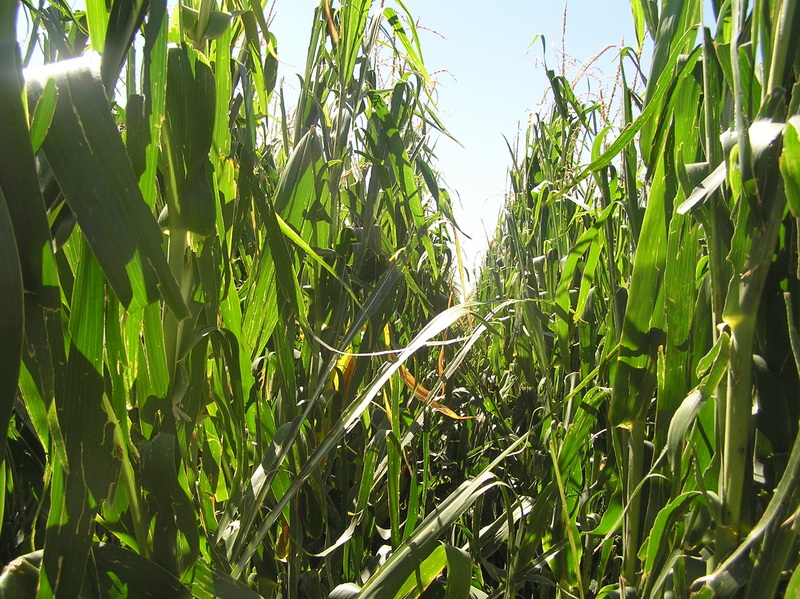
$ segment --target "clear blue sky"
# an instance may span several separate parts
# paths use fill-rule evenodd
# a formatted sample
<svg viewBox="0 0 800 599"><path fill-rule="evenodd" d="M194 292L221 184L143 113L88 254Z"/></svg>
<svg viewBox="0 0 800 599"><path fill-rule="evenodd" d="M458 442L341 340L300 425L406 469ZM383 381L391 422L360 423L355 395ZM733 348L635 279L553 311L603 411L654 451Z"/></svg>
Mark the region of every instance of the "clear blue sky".
<svg viewBox="0 0 800 599"><path fill-rule="evenodd" d="M504 135L512 142L520 126L524 128L530 113L540 107L546 85L542 56L551 68L559 69L564 2L544 0L498 0L492 3L475 0L406 0L405 4L418 23L426 66L438 81L439 107L445 126L464 148L445 138L438 140L436 148L440 170L454 197L457 222L473 240L464 244L472 266L493 232L506 188L507 169L510 161ZM628 0L570 0L567 5L565 45L568 75L576 74L579 66L609 45L637 45ZM278 39L279 54L282 61L278 77L286 77L287 86L297 86L290 73L302 70L313 11L319 0L274 0L274 18L272 30ZM614 75L617 63L617 50L608 50L596 63L595 76ZM541 42L530 44L539 33L546 38L547 54L543 55Z"/></svg>

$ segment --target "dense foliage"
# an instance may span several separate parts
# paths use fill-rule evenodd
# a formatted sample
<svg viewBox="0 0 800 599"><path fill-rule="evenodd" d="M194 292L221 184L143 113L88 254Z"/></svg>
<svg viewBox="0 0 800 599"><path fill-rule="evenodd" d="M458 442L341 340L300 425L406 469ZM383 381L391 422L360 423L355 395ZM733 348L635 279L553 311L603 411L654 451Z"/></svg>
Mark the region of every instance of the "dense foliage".
<svg viewBox="0 0 800 599"><path fill-rule="evenodd" d="M798 218L800 214L800 96L793 96L800 53L800 19L791 0L713 2L710 16L700 0L632 0L639 49L621 53L618 88L623 123L613 123L604 101L577 96L565 73L549 71L553 105L533 118L514 156L507 203L469 303L462 304L455 223L430 147L431 133L444 134L412 17L400 2L386 6L366 0L321 1L315 13L297 106L288 105L276 83L278 45L259 2L195 0L170 8L165 0L89 0L79 12L64 0L34 3L0 0L0 272L5 287L0 297L0 481L5 490L0 535L2 597L617 597L767 597L800 592L796 514L800 505ZM645 38L652 40L649 74L638 69ZM20 70L38 59L51 67ZM17 19L28 36L17 44Z"/></svg>
<svg viewBox="0 0 800 599"><path fill-rule="evenodd" d="M620 86L623 123L619 130L606 120L607 105L579 100L565 76L548 71L553 95L552 111L534 118L512 171L512 192L480 279L478 300L512 297L522 300L503 322L501 334L491 338L475 371L493 373L502 392L518 399L495 403L505 422L537 436L524 471L532 515L519 518L518 534L542 550L567 543L550 561L535 596L547 596L547 583L582 597L622 592L647 597L730 596L771 597L777 592L796 597L799 582L795 516L798 503L798 305L797 107L796 84L800 30L794 2L712 3L714 14L704 14L703 2L631 2L640 46L647 35L653 41L650 74L640 73L635 55L623 52ZM638 95L631 86L641 78L646 88Z"/></svg>

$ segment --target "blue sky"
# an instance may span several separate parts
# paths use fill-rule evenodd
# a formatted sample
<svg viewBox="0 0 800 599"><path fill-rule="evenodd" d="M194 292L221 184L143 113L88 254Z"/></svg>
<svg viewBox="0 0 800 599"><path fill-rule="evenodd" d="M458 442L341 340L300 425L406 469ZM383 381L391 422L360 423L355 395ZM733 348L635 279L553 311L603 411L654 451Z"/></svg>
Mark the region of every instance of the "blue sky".
<svg viewBox="0 0 800 599"><path fill-rule="evenodd" d="M520 127L524 128L532 111L540 108L546 85L543 56L550 68L559 69L563 20L565 3L542 0L498 0L493 3L475 0L406 0L405 4L418 23L426 66L438 82L439 110L445 126L463 147L444 137L436 142L437 165L454 197L457 222L472 239L464 243L470 266L475 263L486 244L486 235L492 236L505 191L507 171L510 160L504 136L512 142ZM566 31L564 43L568 76L576 74L580 66L608 45L636 45L629 3L625 0L570 0L566 7ZM272 32L277 36L281 64L279 77L285 76L287 85L295 85L290 73L302 70L314 7L318 5L318 0L274 0ZM597 77L614 75L617 64L617 50L610 49L598 59L592 72ZM547 54L543 54L541 42L531 45L537 34L546 37Z"/></svg>

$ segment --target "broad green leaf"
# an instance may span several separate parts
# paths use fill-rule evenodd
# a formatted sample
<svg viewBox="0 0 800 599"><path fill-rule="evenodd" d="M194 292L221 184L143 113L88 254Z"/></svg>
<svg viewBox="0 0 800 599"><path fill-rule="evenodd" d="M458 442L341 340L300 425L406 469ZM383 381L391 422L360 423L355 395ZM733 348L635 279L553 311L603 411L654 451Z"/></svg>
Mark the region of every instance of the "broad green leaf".
<svg viewBox="0 0 800 599"><path fill-rule="evenodd" d="M231 18L230 14L214 10L208 10L203 13L181 3L180 8L182 15L184 30L191 39L197 42L205 40L214 40L219 38L230 28ZM211 3L207 0L203 0L201 7L210 7Z"/></svg>
<svg viewBox="0 0 800 599"><path fill-rule="evenodd" d="M248 283L248 299L243 319L242 332L245 342L255 349L260 350L272 335L281 313L278 306L278 294L276 286L275 266L269 246L266 244L257 268L251 273Z"/></svg>
<svg viewBox="0 0 800 599"><path fill-rule="evenodd" d="M645 39L645 12L642 5L643 4L642 0L631 0L630 3L634 24L634 29L636 36L638 49L642 49Z"/></svg>
<svg viewBox="0 0 800 599"><path fill-rule="evenodd" d="M798 593L800 593L800 565L797 565L793 571L786 588L786 596L797 596Z"/></svg>
<svg viewBox="0 0 800 599"><path fill-rule="evenodd" d="M24 556L15 559L5 566L0 577L0 591L3 597L7 597L11 599L31 599L36 597L39 572L39 568L34 565Z"/></svg>
<svg viewBox="0 0 800 599"><path fill-rule="evenodd" d="M682 74L686 65L692 65L699 56L698 47L694 47L697 28L701 22L703 3L699 0L678 1L671 0L662 3L658 21L658 27L651 29L655 43L645 97L647 109L654 108L662 114L661 118L652 119L643 125L640 137L640 146L643 159L647 165L651 163L651 151L658 148L659 144L657 137L665 122L665 100L659 96L658 89L663 85L674 86L673 91L679 86L684 77L680 74L676 76L673 71L683 60L687 60L681 69Z"/></svg>
<svg viewBox="0 0 800 599"><path fill-rule="evenodd" d="M310 330L299 278L296 273L294 261L278 222L278 214L269 201L267 201L267 207L263 215L267 231L267 242L272 255L279 300L278 307L286 322L290 323L297 319L304 330Z"/></svg>
<svg viewBox="0 0 800 599"><path fill-rule="evenodd" d="M372 108L372 114L370 120L370 131L373 137L375 155L373 159L377 164L382 187L393 201L397 211L397 227L406 234L397 243L408 244L406 229L410 224L423 233L427 227L422 202L422 188L416 182L411 161L403 140L399 126L380 93L371 91L367 94ZM438 266L434 257L435 253L429 235L422 235L421 240L427 252L428 261L434 276L438 278ZM403 213L407 214L406 223L402 223ZM403 86L401 81L397 86Z"/></svg>
<svg viewBox="0 0 800 599"><path fill-rule="evenodd" d="M414 571L400 588L392 596L398 599L417 599L430 585L439 575L444 569L447 563L447 557L444 545L438 545L431 553Z"/></svg>
<svg viewBox="0 0 800 599"><path fill-rule="evenodd" d="M322 166L322 148L318 136L314 130L310 129L294 147L281 176L274 200L275 210L283 219L287 223L297 230L302 230L305 211L309 210L318 197L316 193L318 180Z"/></svg>
<svg viewBox="0 0 800 599"><path fill-rule="evenodd" d="M416 29L413 18L409 18L406 23L409 28L411 33L410 38L396 11L390 8L384 8L384 16L391 26L398 37L406 52L407 57L409 58L414 69L422 75L426 81L430 79L419 49L420 45ZM409 11L402 2L397 2L405 12L406 16L410 16Z"/></svg>
<svg viewBox="0 0 800 599"><path fill-rule="evenodd" d="M660 570L660 564L666 557L669 547L669 543L663 541L670 534L671 530L689 508L688 503L702 494L695 491L681 494L660 510L656 517L651 531L640 551L639 556L644 562L644 571L651 574Z"/></svg>
<svg viewBox="0 0 800 599"><path fill-rule="evenodd" d="M60 428L64 435L68 464L58 465L56 478L63 476L63 490L53 486L50 499L52 504L45 541L45 550L40 582L55 594L72 596L83 585L92 539L93 520L101 501L110 496L111 486L117 479L119 464L114 445L114 428L104 405L103 356L104 331L102 314L106 287L101 270L84 242L75 283L70 322L71 341L62 388L56 391L56 405Z"/></svg>
<svg viewBox="0 0 800 599"><path fill-rule="evenodd" d="M239 530L249 530L252 525L261 506L264 502L270 490L268 474L276 468L278 458L290 439L291 423L285 423L279 427L272 438L261 462L255 469L248 482L248 486L239 500L231 503L231 509L222 518L220 522L220 539L226 539L233 531L229 528L236 519L236 514L232 513L234 505L238 511L238 522L237 526ZM234 555L244 547L245 537L240 534L234 539L235 543L230 553Z"/></svg>
<svg viewBox="0 0 800 599"><path fill-rule="evenodd" d="M615 206L609 206L598 216L591 227L584 232L572 247L563 268L555 300L557 308L557 316L555 325L558 341L562 349L562 355L569 356L568 346L570 326L580 318L587 300L588 292L594 277L594 272L603 246L602 237L598 237L603 224L613 212ZM581 292L576 306L573 310L569 293L572 288L581 258L589 251L589 256L583 270L580 286Z"/></svg>
<svg viewBox="0 0 800 599"><path fill-rule="evenodd" d="M601 519L596 528L586 532L590 534L601 536L608 536L618 531L622 522L623 510L622 503L619 497L614 497L611 501L603 513Z"/></svg>
<svg viewBox="0 0 800 599"><path fill-rule="evenodd" d="M798 486L800 486L800 436L797 435L784 472L764 512L756 524L731 555L712 572L706 576L700 578L695 582L704 584L703 590L708 589L714 591L721 590L727 584L732 572L741 564L741 560L746 557L750 549L766 532L774 523L783 523L787 515L787 502L792 495L797 493ZM799 515L796 509L789 519L793 521ZM795 507L796 500L790 506Z"/></svg>
<svg viewBox="0 0 800 599"><path fill-rule="evenodd" d="M727 170L724 160L717 168L702 181L700 185L696 187L686 200L678 206L677 210L678 214L685 214L694 208L702 204L706 198L719 188L726 180Z"/></svg>
<svg viewBox="0 0 800 599"><path fill-rule="evenodd" d="M153 562L144 558L138 554L110 544L100 543L94 546L93 555L97 565L101 591L107 593L111 596L112 589L123 590L131 597L137 596L144 597L169 596L177 598L187 598L191 595L184 586L174 577L165 570Z"/></svg>
<svg viewBox="0 0 800 599"><path fill-rule="evenodd" d="M369 10L372 4L372 0L352 0L342 4L340 12L340 33L338 45L340 76L342 83L348 82L353 75L359 52L365 36L365 31Z"/></svg>
<svg viewBox="0 0 800 599"><path fill-rule="evenodd" d="M664 161L660 160L656 168L640 237L649 241L645 244L640 244L635 255L633 272L622 335L619 360L615 377L609 416L613 425L627 428L644 420L656 387L655 370L655 352L658 346L663 343L664 307L663 269L666 258L668 223L665 211L665 197L668 193Z"/></svg>
<svg viewBox="0 0 800 599"><path fill-rule="evenodd" d="M144 200L151 209L155 207L156 200L158 163L160 152L161 133L163 125L166 98L167 76L167 0L151 0L148 18L144 28L143 95L150 100L144 103L143 117L147 117L149 130L145 152L145 169L139 176L139 184Z"/></svg>
<svg viewBox="0 0 800 599"><path fill-rule="evenodd" d="M658 379L656 418L659 423L668 423L693 384L693 376L691 360L693 347L692 328L697 293L695 283L695 270L697 263L700 234L699 227L689 218L675 213L669 225L664 284L665 288L664 303L666 331L666 342L662 358L663 370L659 372ZM658 426L654 439L660 447L666 441L666 426Z"/></svg>
<svg viewBox="0 0 800 599"><path fill-rule="evenodd" d="M105 335L103 313L107 288L99 266L84 241L75 283L69 323L71 344L69 353L62 397L56 394L59 419L66 443L68 459L71 466L68 483L74 475L77 485L84 484L90 495L90 502L96 505L109 496L110 488L117 477L119 462L114 449L113 430L103 402L105 390L103 362Z"/></svg>
<svg viewBox="0 0 800 599"><path fill-rule="evenodd" d="M120 595L124 596L148 598L166 597L187 598L191 596L187 590L178 580L152 561L148 560L133 552L108 543L95 543L92 548L92 555L97 565L99 589L102 597L114 598ZM20 563L18 568L11 576L32 577L34 586L43 557L43 552L39 550L19 557L14 561ZM25 598L35 596L35 586L32 594L20 594L7 596ZM88 582L84 587L81 596L90 593ZM4 590L3 583L5 576L0 578L0 590ZM14 581L17 585L25 581Z"/></svg>
<svg viewBox="0 0 800 599"><path fill-rule="evenodd" d="M558 451L558 466L564 473L568 473L572 470L574 461L585 447L584 443L588 433L595 421L594 414L600 403L609 398L609 388L593 388L585 395L574 418Z"/></svg>
<svg viewBox="0 0 800 599"><path fill-rule="evenodd" d="M516 440L483 470L476 478L463 483L431 512L407 539L392 554L386 562L365 584L361 590L360 599L376 597L392 596L418 566L435 548L436 539L447 525L461 516L478 497L494 486L492 472L517 446L525 441L527 435Z"/></svg>
<svg viewBox="0 0 800 599"><path fill-rule="evenodd" d="M333 589L329 595L329 599L350 599L358 597L361 588L352 583L345 583L339 585Z"/></svg>
<svg viewBox="0 0 800 599"><path fill-rule="evenodd" d="M464 550L446 544L444 546L447 558L447 576L446 599L467 599L470 595L472 576L472 561L470 555Z"/></svg>
<svg viewBox="0 0 800 599"><path fill-rule="evenodd" d="M89 563L94 522L94 511L89 504L88 489L79 480L81 470L77 469L75 475L71 477L65 472L62 464L56 463L51 481L50 497L51 503L47 519L47 530L45 535L43 559L39 574L39 596L61 596L78 597L89 568L94 568ZM75 431L77 437L81 431Z"/></svg>
<svg viewBox="0 0 800 599"><path fill-rule="evenodd" d="M334 279L341 284L343 290L356 299L353 292L345 282L340 277L332 267L326 262L277 214L275 216L281 230L286 237L305 252L308 257L324 269L329 272Z"/></svg>
<svg viewBox="0 0 800 599"><path fill-rule="evenodd" d="M201 239L213 234L216 219L215 202L209 180L209 155L214 131L216 86L213 73L202 56L185 47L169 47L167 62L167 88L164 125L162 131L163 146L161 168L164 177L169 211L169 225L173 241L186 230Z"/></svg>
<svg viewBox="0 0 800 599"><path fill-rule="evenodd" d="M106 0L87 0L86 5L86 15L92 49L99 54L103 54L107 27L109 16L107 8Z"/></svg>
<svg viewBox="0 0 800 599"><path fill-rule="evenodd" d="M162 297L174 312L181 317L188 315L175 280L169 270L161 248L161 231L143 200L118 130L112 118L104 91L93 61L78 61L58 65L57 78L59 99L54 117L42 147L59 184L110 285L125 306L134 308L143 306ZM42 82L29 73L28 92L35 99L42 91ZM42 73L45 82L49 74L46 68Z"/></svg>
<svg viewBox="0 0 800 599"><path fill-rule="evenodd" d="M232 78L231 69L221 68L215 68L214 72L216 88L214 130L213 149L211 159L217 166L215 173L219 179L225 174L221 167L215 160L215 156L227 156L230 146L231 134L229 126L229 103L231 98L232 84ZM214 57L216 65L225 65L230 64L232 51L233 35L233 30L229 28L215 45Z"/></svg>

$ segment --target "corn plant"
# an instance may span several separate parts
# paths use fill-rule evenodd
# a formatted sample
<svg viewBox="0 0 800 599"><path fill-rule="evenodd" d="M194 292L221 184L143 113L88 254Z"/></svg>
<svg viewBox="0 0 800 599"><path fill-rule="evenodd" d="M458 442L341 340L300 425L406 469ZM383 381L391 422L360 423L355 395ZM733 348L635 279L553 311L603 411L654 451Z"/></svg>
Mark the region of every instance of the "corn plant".
<svg viewBox="0 0 800 599"><path fill-rule="evenodd" d="M439 424L464 418L443 403L444 346L428 344L469 315L472 308L453 304L452 210L431 160L429 132L442 131L413 21L400 3L394 9L363 0L320 4L312 21L308 57L297 106L287 106L276 83L278 45L259 2L212 2L88 2L81 11L60 0L39 5L3 0L0 15L0 95L3 102L0 237L4 281L2 325L8 356L2 368L0 472L5 490L1 551L7 567L0 588L19 597L131 596L318 597L329 592L381 597L417 595L429 586L464 597L472 580L472 562L455 527L481 496L494 488L502 455L478 461L470 471L452 472L432 458L449 437ZM21 48L16 41L17 18L29 31ZM22 71L37 56L46 67Z"/></svg>
<svg viewBox="0 0 800 599"><path fill-rule="evenodd" d="M528 404L526 427L541 427L538 440L529 444L534 494L519 492L519 501L534 501L552 485L550 510L531 511L519 529L535 530L533 555L549 556L536 592L558 595L717 596L762 597L796 593L797 428L796 225L794 202L797 100L793 97L799 36L793 2L713 3L707 15L701 2L631 2L640 47L648 34L654 45L644 92L638 95L628 84L641 75L636 58L620 72L623 124L598 123L594 107L577 101L563 76L550 75L554 105L548 118L535 117L514 166L509 201L477 288L480 299L521 298L479 368L490 368L502 391ZM507 423L514 422L514 409L497 409ZM566 463L562 457L569 449L585 459ZM553 538L567 540L553 556ZM580 431L575 447L569 444L572 431Z"/></svg>
<svg viewBox="0 0 800 599"><path fill-rule="evenodd" d="M651 37L652 57L622 50L618 75L619 123L609 119L615 108L547 66L553 104L533 118L512 157L509 197L470 304L454 304L457 246L448 191L440 183L428 136L443 132L413 19L402 4L321 0L311 23L308 56L296 105L288 105L276 80L279 47L259 2L89 2L79 11L63 0L37 4L0 0L0 199L1 330L8 352L0 370L0 479L3 483L0 591L14 597L219 597L765 597L798 594L796 521L798 508L800 348L797 326L800 148L795 91L800 34L792 1L718 3L631 1L638 49ZM29 32L18 45L16 21Z"/></svg>

